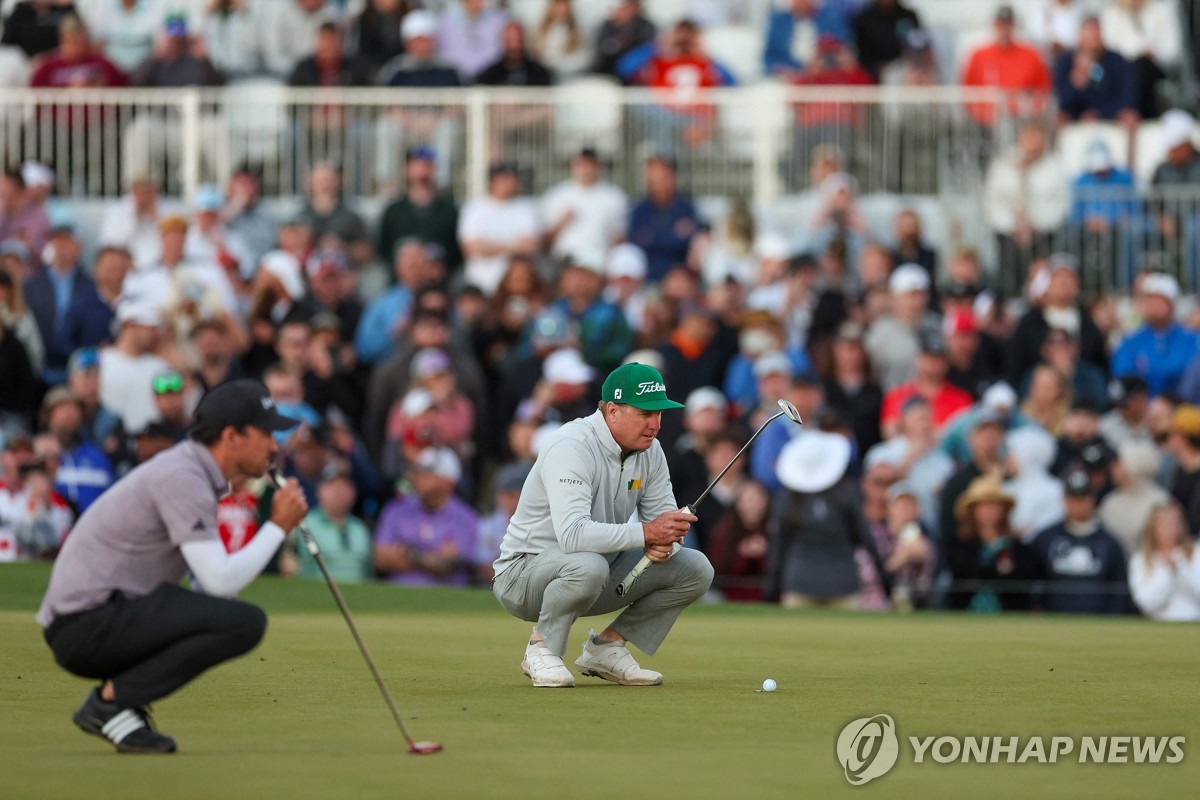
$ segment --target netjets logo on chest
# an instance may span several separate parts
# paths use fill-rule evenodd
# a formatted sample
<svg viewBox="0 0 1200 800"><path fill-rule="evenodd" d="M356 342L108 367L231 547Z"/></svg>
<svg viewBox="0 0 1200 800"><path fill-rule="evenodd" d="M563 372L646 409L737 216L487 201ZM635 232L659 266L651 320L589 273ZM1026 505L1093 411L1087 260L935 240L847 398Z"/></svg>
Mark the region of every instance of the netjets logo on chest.
<svg viewBox="0 0 1200 800"><path fill-rule="evenodd" d="M665 392L665 385L659 382L643 382L638 384L638 386L636 394L639 396L650 393L660 393Z"/></svg>

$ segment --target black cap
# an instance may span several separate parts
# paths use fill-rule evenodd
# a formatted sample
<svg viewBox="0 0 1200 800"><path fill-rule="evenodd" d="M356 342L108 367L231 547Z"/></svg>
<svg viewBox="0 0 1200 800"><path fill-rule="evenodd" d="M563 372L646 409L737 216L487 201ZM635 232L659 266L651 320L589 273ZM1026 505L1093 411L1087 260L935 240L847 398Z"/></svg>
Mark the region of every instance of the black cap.
<svg viewBox="0 0 1200 800"><path fill-rule="evenodd" d="M243 379L223 384L209 391L201 400L194 414L193 430L222 430L227 427L241 428L248 425L270 432L287 430L297 425L298 421L280 414L265 385L255 380Z"/></svg>
<svg viewBox="0 0 1200 800"><path fill-rule="evenodd" d="M1138 375L1129 375L1116 379L1110 383L1108 389L1110 399L1116 406L1125 405L1132 397L1142 394L1148 394L1149 390L1147 382Z"/></svg>
<svg viewBox="0 0 1200 800"><path fill-rule="evenodd" d="M1093 470L1108 467L1115 459L1115 455L1112 450L1102 438L1096 438L1085 444L1080 450L1080 460L1086 469Z"/></svg>
<svg viewBox="0 0 1200 800"><path fill-rule="evenodd" d="M174 426L163 422L155 421L147 424L134 434L135 438L145 438L160 439L172 441L179 441L183 432L178 426Z"/></svg>
<svg viewBox="0 0 1200 800"><path fill-rule="evenodd" d="M930 330L925 330L920 335L920 353L925 354L943 356L946 354L946 349L944 337L938 332Z"/></svg>
<svg viewBox="0 0 1200 800"><path fill-rule="evenodd" d="M1013 8L1008 5L1002 5L995 11L994 19L998 21L1012 22L1015 21L1015 14Z"/></svg>
<svg viewBox="0 0 1200 800"><path fill-rule="evenodd" d="M502 174L507 174L516 177L519 173L517 165L511 161L497 161L492 164L489 169L489 178L493 178Z"/></svg>
<svg viewBox="0 0 1200 800"><path fill-rule="evenodd" d="M1088 397L1081 396L1075 398L1070 407L1070 412L1075 413L1079 413L1100 414L1101 410L1094 400Z"/></svg>
<svg viewBox="0 0 1200 800"><path fill-rule="evenodd" d="M1063 479L1064 491L1067 496L1071 496L1080 497L1093 495L1090 477L1086 469L1081 466L1072 467Z"/></svg>

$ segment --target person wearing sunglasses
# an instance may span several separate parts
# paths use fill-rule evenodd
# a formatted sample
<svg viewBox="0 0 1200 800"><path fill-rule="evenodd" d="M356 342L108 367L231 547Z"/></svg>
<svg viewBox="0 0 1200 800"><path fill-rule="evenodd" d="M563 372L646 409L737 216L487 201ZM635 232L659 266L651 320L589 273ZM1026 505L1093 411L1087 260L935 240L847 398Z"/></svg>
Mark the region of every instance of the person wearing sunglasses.
<svg viewBox="0 0 1200 800"><path fill-rule="evenodd" d="M191 421L191 415L185 391L185 379L179 371L170 370L157 374L152 381L155 405L160 417L160 423L173 432L175 441L181 441Z"/></svg>

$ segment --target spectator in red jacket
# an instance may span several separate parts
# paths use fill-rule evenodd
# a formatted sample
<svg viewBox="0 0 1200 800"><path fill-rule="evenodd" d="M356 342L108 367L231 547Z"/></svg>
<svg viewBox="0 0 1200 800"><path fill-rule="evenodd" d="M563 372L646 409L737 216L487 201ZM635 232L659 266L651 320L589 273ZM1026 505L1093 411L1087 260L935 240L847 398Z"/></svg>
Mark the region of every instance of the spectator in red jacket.
<svg viewBox="0 0 1200 800"><path fill-rule="evenodd" d="M93 48L87 28L79 18L73 15L65 17L59 25L59 47L47 53L31 76L30 86L40 88L78 88L126 86L128 81L118 68L102 54Z"/></svg>
<svg viewBox="0 0 1200 800"><path fill-rule="evenodd" d="M630 84L663 90L668 95L661 104L649 106L634 106L633 110L640 117L659 153L668 153L675 150L680 140L692 147L710 138L715 130L715 107L694 102L693 90L732 85L735 81L728 71L704 52L697 25L687 18L676 24L661 40L648 43L630 52L617 63L618 74Z"/></svg>
<svg viewBox="0 0 1200 800"><path fill-rule="evenodd" d="M881 426L885 438L890 438L896 431L905 402L914 397L923 398L930 406L934 424L939 429L955 415L971 406L973 402L971 394L948 382L947 376L949 368L944 337L936 333L926 332L921 335L920 351L916 361L916 375L911 382L903 384L888 392L884 398L881 416Z"/></svg>
<svg viewBox="0 0 1200 800"><path fill-rule="evenodd" d="M30 86L38 88L74 89L81 88L124 87L128 82L125 75L97 49L93 48L87 28L77 15L70 15L63 18L58 27L59 47L45 54L31 77ZM39 108L39 116L47 123L52 120L55 126L67 126L69 133L66 141L56 136L52 146L55 152L47 155L70 173L80 166L74 163L86 159L89 146L85 139L89 128L95 131L92 137L99 136L104 115L115 123L115 110L93 105L72 104L67 106L56 104Z"/></svg>
<svg viewBox="0 0 1200 800"><path fill-rule="evenodd" d="M1052 88L1051 74L1039 51L1031 46L1015 40L1015 15L1010 5L998 8L994 18L995 42L977 49L970 57L962 76L962 85L969 87L996 87L1010 92L1009 109L1015 113L1022 114L1034 113L1042 109ZM968 104L968 111L977 122L989 127L995 123L996 107L989 103Z"/></svg>

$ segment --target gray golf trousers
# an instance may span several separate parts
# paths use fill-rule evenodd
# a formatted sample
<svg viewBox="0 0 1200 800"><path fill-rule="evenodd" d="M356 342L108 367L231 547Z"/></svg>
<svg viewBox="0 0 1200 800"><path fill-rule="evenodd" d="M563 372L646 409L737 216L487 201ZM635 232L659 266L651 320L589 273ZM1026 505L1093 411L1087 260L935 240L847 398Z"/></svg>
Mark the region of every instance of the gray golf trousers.
<svg viewBox="0 0 1200 800"><path fill-rule="evenodd" d="M556 549L524 556L509 565L495 580L493 591L502 607L516 618L536 622L537 630L551 650L561 656L565 653L570 628L579 616L601 615L625 608L612 624L614 630L647 654L655 653L681 612L706 593L713 579L713 569L707 558L698 550L682 549L666 562L652 564L622 598L616 595L615 587L644 555L641 549L606 555L584 552L568 554Z"/></svg>

